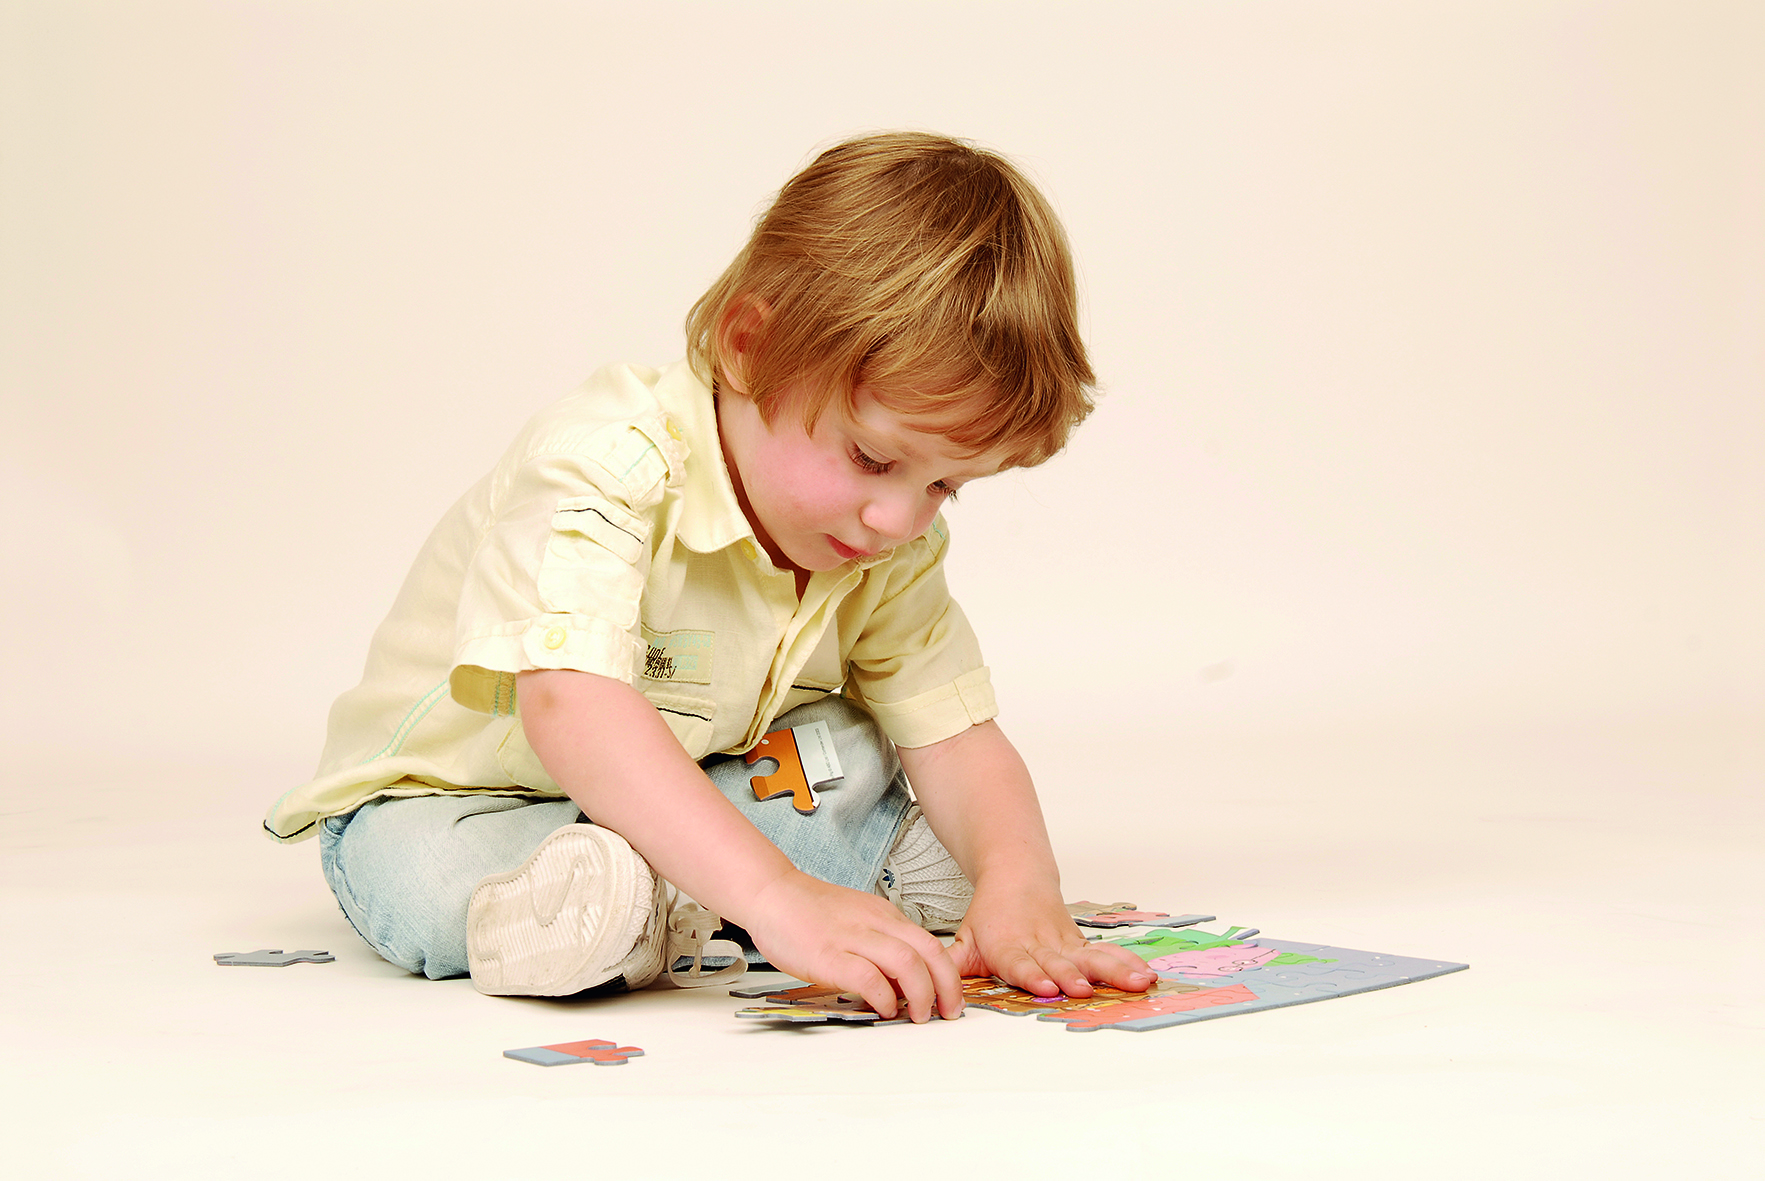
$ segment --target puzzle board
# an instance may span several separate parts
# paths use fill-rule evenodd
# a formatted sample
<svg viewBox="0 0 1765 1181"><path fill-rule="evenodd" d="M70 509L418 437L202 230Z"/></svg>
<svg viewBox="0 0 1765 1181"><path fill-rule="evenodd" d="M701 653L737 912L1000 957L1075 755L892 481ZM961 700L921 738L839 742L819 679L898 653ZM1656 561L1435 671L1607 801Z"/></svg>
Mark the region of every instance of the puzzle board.
<svg viewBox="0 0 1765 1181"><path fill-rule="evenodd" d="M1109 1028L1138 1032L1220 1017L1313 1002L1401 985L1466 969L1467 964L1411 958L1287 940L1266 939L1229 940L1195 931L1200 948L1170 951L1147 960L1163 982L1185 986L1182 991L1164 992L1159 989L1141 998L1053 1009L1036 1014L1039 1020L1064 1022L1073 1033ZM1113 941L1130 945L1131 938Z"/></svg>

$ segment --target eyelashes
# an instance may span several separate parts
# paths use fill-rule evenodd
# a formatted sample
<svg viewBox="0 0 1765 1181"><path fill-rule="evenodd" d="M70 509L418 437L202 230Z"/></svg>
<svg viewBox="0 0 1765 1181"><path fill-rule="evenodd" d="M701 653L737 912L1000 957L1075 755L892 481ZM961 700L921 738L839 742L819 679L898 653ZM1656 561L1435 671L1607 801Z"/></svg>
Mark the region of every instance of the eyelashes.
<svg viewBox="0 0 1765 1181"><path fill-rule="evenodd" d="M886 462L877 460L867 454L854 443L850 449L850 456L855 465L869 474L878 475L886 474L895 466L893 461ZM952 500L957 499L957 490L945 481L941 480L929 486L928 491L937 496Z"/></svg>
<svg viewBox="0 0 1765 1181"><path fill-rule="evenodd" d="M878 475L885 474L893 468L893 463L879 461L866 454L854 444L851 449L851 456L855 464L867 472Z"/></svg>

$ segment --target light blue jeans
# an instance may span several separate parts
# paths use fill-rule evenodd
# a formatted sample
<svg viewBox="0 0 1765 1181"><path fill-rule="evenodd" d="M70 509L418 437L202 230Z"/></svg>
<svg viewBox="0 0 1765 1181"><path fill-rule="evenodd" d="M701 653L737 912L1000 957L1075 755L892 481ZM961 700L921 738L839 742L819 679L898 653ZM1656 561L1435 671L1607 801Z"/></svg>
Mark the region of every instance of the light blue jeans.
<svg viewBox="0 0 1765 1181"><path fill-rule="evenodd" d="M481 878L515 869L554 831L572 823L589 823L574 802L461 793L375 799L348 814L324 819L319 830L321 868L349 923L381 957L411 972L437 979L467 975L466 918L470 896ZM828 882L867 891L874 888L911 800L893 746L867 713L836 696L793 710L776 721L773 730L824 720L830 727L844 780L820 793L820 805L811 816L797 813L788 797L757 802L749 780L770 770L770 763L748 765L736 756L713 756L700 764L720 791L801 870Z"/></svg>

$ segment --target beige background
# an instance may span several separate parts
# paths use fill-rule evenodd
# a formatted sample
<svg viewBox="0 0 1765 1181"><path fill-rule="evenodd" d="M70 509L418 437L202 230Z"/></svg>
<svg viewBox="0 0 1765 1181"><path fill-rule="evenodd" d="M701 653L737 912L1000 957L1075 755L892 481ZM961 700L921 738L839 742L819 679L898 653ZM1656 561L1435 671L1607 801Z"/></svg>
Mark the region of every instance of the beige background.
<svg viewBox="0 0 1765 1181"><path fill-rule="evenodd" d="M608 4L0 0L0 484L6 515L0 807L8 991L6 1113L44 1175L219 1175L269 1145L318 1145L352 1163L447 1161L498 1177L543 1147L718 1169L750 1141L774 1164L865 1144L852 1175L893 1175L925 1136L942 1162L1073 1173L1093 1159L1168 1164L1176 1136L1195 1162L1282 1176L1423 1168L1439 1176L1647 1175L1669 1165L1729 1177L1758 1145L1759 808L1765 740L1765 21L1752 3ZM530 414L605 361L675 359L685 309L734 253L765 197L821 146L854 131L905 125L967 135L1022 161L1062 210L1080 263L1088 336L1107 395L1068 453L1042 469L971 487L953 511L952 579L983 637L1011 731L1039 773L1071 894L1211 913L1279 936L1474 962L1473 972L1392 993L1142 1036L1075 1037L982 1014L949 1028L762 1037L727 1020L724 999L660 992L570 1013L398 978L353 938L317 878L313 845L278 850L253 835L263 807L313 767L329 700L356 679L366 642L428 527ZM633 1039L652 1054L620 1072L517 1069L500 1048L592 1036ZM207 966L213 951L329 946L339 964L238 978ZM812 1128L781 1139L753 1094L795 1094ZM1049 1116L1065 1109L1119 1118L1069 1136Z"/></svg>

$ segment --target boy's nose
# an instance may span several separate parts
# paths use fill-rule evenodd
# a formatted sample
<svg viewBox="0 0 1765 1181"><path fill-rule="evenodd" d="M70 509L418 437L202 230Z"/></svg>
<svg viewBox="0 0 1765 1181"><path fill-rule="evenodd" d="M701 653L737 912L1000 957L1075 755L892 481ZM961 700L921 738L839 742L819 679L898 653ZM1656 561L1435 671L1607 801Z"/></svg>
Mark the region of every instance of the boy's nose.
<svg viewBox="0 0 1765 1181"><path fill-rule="evenodd" d="M871 500L860 515L861 524L879 536L883 548L909 540L914 534L914 507L905 496L879 496Z"/></svg>

